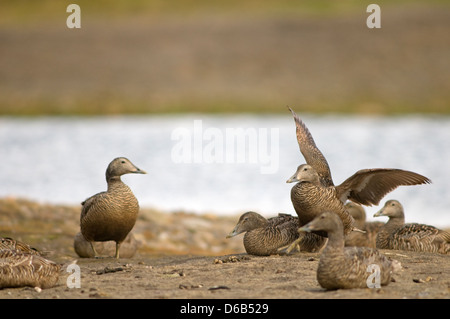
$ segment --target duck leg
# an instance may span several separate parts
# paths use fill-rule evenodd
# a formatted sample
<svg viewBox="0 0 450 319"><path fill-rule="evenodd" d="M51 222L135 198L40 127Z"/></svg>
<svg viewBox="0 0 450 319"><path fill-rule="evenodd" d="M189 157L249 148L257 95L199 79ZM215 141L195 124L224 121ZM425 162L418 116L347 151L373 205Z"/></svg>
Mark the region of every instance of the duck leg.
<svg viewBox="0 0 450 319"><path fill-rule="evenodd" d="M100 258L94 246L94 242L90 241L89 242L94 253L94 258Z"/></svg>
<svg viewBox="0 0 450 319"><path fill-rule="evenodd" d="M296 240L289 244L285 246L278 248L279 253L280 252L284 252L287 254L288 254L293 250L295 249L300 252L301 247L300 243L303 239L305 235L305 232L301 231L299 231L299 236Z"/></svg>
<svg viewBox="0 0 450 319"><path fill-rule="evenodd" d="M121 243L122 242L116 242L116 247L115 258L118 259L119 259L119 251Z"/></svg>

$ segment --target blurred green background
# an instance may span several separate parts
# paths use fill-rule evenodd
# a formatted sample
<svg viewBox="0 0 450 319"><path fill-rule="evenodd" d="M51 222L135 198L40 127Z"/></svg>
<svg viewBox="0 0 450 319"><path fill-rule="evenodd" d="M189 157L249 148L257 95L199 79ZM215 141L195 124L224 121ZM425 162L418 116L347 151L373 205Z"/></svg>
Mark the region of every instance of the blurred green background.
<svg viewBox="0 0 450 319"><path fill-rule="evenodd" d="M212 1L202 0L180 1L117 1L43 1L8 0L0 2L0 115L80 115L196 112L286 112L286 104L294 107L298 112L378 114L422 113L450 114L450 5L448 1L335 1L292 1L284 0ZM70 29L66 27L67 7L71 2L81 6L81 29ZM366 7L374 2L381 6L381 29L368 29Z"/></svg>

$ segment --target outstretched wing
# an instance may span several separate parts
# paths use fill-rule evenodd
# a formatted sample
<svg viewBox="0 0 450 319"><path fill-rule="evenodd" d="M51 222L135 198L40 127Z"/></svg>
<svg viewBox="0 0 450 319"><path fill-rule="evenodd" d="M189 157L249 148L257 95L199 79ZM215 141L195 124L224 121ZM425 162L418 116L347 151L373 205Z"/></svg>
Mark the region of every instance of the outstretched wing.
<svg viewBox="0 0 450 319"><path fill-rule="evenodd" d="M311 134L306 126L296 113L289 107L288 107L292 114L294 118L296 126L296 131L297 139L299 146L301 152L305 159L307 164L312 166L316 170L319 175L321 181L324 186L330 186L334 185L332 179L330 169L326 159L321 152L317 147L313 138Z"/></svg>
<svg viewBox="0 0 450 319"><path fill-rule="evenodd" d="M430 184L431 180L426 177L416 173L399 169L394 169L379 168L375 169L366 169L360 170L336 187L338 197L343 203L348 199L360 204L369 206L374 205L378 205L381 199L388 193L392 191L399 186L406 185Z"/></svg>

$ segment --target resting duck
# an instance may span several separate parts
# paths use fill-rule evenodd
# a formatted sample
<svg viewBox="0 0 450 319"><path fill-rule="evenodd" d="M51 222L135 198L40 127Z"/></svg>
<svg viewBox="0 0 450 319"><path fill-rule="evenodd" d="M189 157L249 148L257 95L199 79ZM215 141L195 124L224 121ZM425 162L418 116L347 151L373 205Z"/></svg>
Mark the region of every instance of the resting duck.
<svg viewBox="0 0 450 319"><path fill-rule="evenodd" d="M232 231L228 234L227 238L233 237L245 232L243 241L246 252L252 255L267 256L279 253L282 248L290 244L299 237L298 229L299 227L298 218L287 214L279 214L278 216L267 219L255 212L247 212L240 216L238 222ZM309 234L309 236L304 236L301 247L303 251L318 251L323 245L324 239L318 236L311 236L314 234Z"/></svg>
<svg viewBox="0 0 450 319"><path fill-rule="evenodd" d="M320 256L320 259L317 271L317 279L321 287L328 289L368 288L380 287L383 285L388 285L391 280L392 273L401 266L397 261L392 261L375 249L366 247L344 247L343 223L337 214L330 212L324 212L309 223L300 228L300 230L309 232L314 231L323 231L328 233L328 241Z"/></svg>
<svg viewBox="0 0 450 319"><path fill-rule="evenodd" d="M405 219L403 206L396 200L388 200L385 204L383 208L373 215L374 217L383 216L388 216L389 220L380 230L376 239L376 244L377 248L384 249L407 250L412 251L430 252L446 254L450 254L450 233L429 225L414 223L405 224Z"/></svg>

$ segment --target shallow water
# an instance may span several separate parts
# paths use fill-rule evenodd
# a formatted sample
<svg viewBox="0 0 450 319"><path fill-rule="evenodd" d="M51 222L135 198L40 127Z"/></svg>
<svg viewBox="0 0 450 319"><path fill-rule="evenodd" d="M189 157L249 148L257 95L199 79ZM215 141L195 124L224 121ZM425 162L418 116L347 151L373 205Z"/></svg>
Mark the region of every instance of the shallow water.
<svg viewBox="0 0 450 319"><path fill-rule="evenodd" d="M293 185L284 183L294 173L297 166L304 162L296 141L294 120L288 115L243 115L235 116L192 114L190 115L122 117L82 117L0 118L0 148L2 152L2 164L0 168L0 197L10 196L21 197L52 203L77 204L91 195L106 189L104 173L110 161L117 156L126 156L137 166L147 171L148 175L127 175L122 178L133 190L142 207L152 207L165 210L182 210L201 213L238 214L251 209L269 216L282 212L295 214L290 199L290 190ZM405 207L406 221L432 224L441 227L450 227L450 164L450 118L409 116L400 117L316 116L302 116L317 144L328 160L336 185L360 169L381 167L398 168L415 171L428 177L434 182L430 185L401 187L390 193L381 201L380 206L388 199L398 199ZM381 207L366 208L370 220L373 214Z"/></svg>

